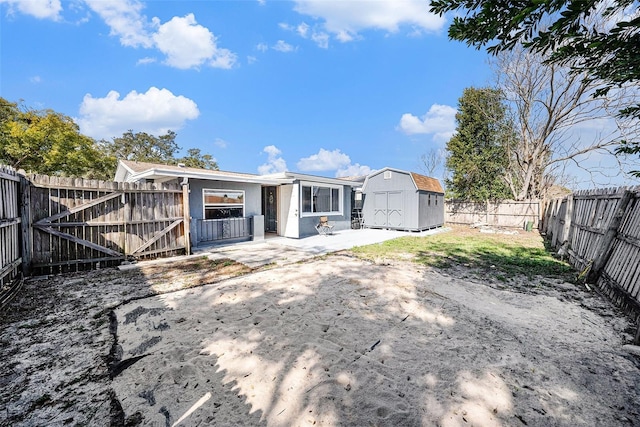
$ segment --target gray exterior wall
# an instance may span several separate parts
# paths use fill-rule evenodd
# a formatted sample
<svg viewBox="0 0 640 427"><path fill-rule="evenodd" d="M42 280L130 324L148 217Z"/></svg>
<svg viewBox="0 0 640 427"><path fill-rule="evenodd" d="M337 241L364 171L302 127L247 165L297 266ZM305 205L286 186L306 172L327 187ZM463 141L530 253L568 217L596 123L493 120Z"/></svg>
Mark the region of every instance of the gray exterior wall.
<svg viewBox="0 0 640 427"><path fill-rule="evenodd" d="M368 177L364 194L363 208L362 213L365 227L374 228L413 229L418 228L418 193L411 177L408 173L402 173L392 170L391 179L384 179L384 174L381 170L381 172ZM386 216L381 210L387 198L384 193L393 193L389 200L389 204L386 209L399 211L393 214L396 218L391 220L392 226L387 221ZM401 219L397 221L397 214L401 215Z"/></svg>
<svg viewBox="0 0 640 427"><path fill-rule="evenodd" d="M203 238L199 235L200 229L198 226L198 222L204 219L203 198L203 189L217 189L244 190L245 194L244 209L244 218L250 218L254 216L259 216L263 222L261 200L262 196L260 184L243 183L222 181L202 180L190 179L189 186L190 191L189 198L190 215L192 219L190 230L192 235L191 239L194 244L198 244ZM247 240L251 237L246 237L239 240ZM245 227L245 225L240 226Z"/></svg>
<svg viewBox="0 0 640 427"><path fill-rule="evenodd" d="M333 231L351 230L351 186L343 186L343 210L342 215L329 215L307 216L300 216L299 221L299 237L305 237L318 234L318 233L315 227L318 223L321 216L327 216L329 223L334 226ZM301 206L299 208L302 212Z"/></svg>
<svg viewBox="0 0 640 427"><path fill-rule="evenodd" d="M391 179L384 179L384 170L368 177L363 194L364 199L362 213L365 228L385 228L417 231L444 225L444 195L442 194L418 191L410 174L406 172L391 170ZM431 206L429 202L428 194L431 194ZM437 206L435 203L437 197Z"/></svg>
<svg viewBox="0 0 640 427"><path fill-rule="evenodd" d="M262 198L261 188L260 184L243 183L220 181L198 180L189 180L190 196L190 213L192 218L203 219L204 212L203 209L203 200L202 189L218 189L241 190L245 190L245 196L244 217L251 217L255 215L262 215L261 196Z"/></svg>
<svg viewBox="0 0 640 427"><path fill-rule="evenodd" d="M445 212L444 205L444 196L443 194L419 191L419 229L421 230L443 226L444 224L444 216Z"/></svg>

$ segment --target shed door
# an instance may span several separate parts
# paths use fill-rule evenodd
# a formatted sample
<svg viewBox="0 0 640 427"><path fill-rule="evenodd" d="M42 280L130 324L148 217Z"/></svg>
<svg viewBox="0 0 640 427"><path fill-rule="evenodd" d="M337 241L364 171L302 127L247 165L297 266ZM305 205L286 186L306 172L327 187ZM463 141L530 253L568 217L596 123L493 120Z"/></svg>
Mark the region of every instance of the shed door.
<svg viewBox="0 0 640 427"><path fill-rule="evenodd" d="M388 192L388 203L387 212L388 222L388 226L393 227L404 227L403 214L403 196L401 190L396 192Z"/></svg>
<svg viewBox="0 0 640 427"><path fill-rule="evenodd" d="M374 192L374 211L373 226L386 227L395 227L399 228L404 226L403 209L403 196L402 191L396 191L392 192Z"/></svg>
<svg viewBox="0 0 640 427"><path fill-rule="evenodd" d="M387 192L381 193L374 193L374 211L373 226L387 226Z"/></svg>

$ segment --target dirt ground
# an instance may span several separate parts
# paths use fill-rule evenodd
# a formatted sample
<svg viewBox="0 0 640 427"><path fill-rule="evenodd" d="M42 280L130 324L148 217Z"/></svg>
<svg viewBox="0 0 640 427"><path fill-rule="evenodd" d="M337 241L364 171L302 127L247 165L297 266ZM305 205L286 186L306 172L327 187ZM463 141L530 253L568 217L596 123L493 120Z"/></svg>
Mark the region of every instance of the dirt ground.
<svg viewBox="0 0 640 427"><path fill-rule="evenodd" d="M344 253L251 273L232 263L207 276L211 269L202 265L155 267L127 272L110 269L29 281L7 312L0 314L0 426L62 425L118 426L123 425L267 425L271 426L312 425L450 426L519 425L549 426L640 425L640 364L637 357L623 352L622 345L631 341L634 330L628 319L595 292L578 285L551 280L522 280L521 286L507 288L462 266L445 270L421 267L409 261L375 265ZM214 281L218 283L172 292L176 289Z"/></svg>

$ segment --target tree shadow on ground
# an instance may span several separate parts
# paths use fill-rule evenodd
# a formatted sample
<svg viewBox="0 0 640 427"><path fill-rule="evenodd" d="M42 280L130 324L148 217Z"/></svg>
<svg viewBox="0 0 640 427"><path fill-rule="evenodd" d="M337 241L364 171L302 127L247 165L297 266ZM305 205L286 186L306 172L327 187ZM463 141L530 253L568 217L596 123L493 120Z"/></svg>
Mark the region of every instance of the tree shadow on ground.
<svg viewBox="0 0 640 427"><path fill-rule="evenodd" d="M407 263L402 268L372 265L343 256L332 257L245 276L219 284L132 302L117 309L119 345L128 356L147 355L114 379L114 386L128 416L139 412L142 424L164 421L157 407L169 409L169 424L188 413L183 425L199 425L213 420L220 425L462 425L468 423L480 425L569 425L613 422L620 413L600 401L601 395L615 389L614 378L596 379L604 373L614 375L604 359L590 354L603 343L597 342L588 350L580 347L591 338L589 331L579 329L586 314L577 309L567 312L559 301L544 301L559 318L556 327L552 322L537 330L544 317L532 310L536 297L505 293L506 302L492 289L464 283L432 271L427 273ZM551 335L564 328L575 328L574 342L549 343ZM623 385L633 394L632 382L639 378L636 369ZM613 398L623 406L629 406L629 393ZM146 349L140 345L157 337ZM147 400L152 392L154 405ZM631 412L624 416L639 418ZM576 357L582 366L574 366Z"/></svg>

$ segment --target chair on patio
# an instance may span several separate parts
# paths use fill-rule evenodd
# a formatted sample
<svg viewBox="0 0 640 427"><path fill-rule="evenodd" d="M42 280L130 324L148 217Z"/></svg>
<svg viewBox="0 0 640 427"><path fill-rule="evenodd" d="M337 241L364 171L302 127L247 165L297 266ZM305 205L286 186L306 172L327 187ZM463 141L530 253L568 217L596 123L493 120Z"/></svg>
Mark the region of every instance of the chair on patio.
<svg viewBox="0 0 640 427"><path fill-rule="evenodd" d="M334 225L328 223L328 217L324 216L319 218L320 219L319 223L315 227L319 234L322 235L327 235L332 234L332 232Z"/></svg>

